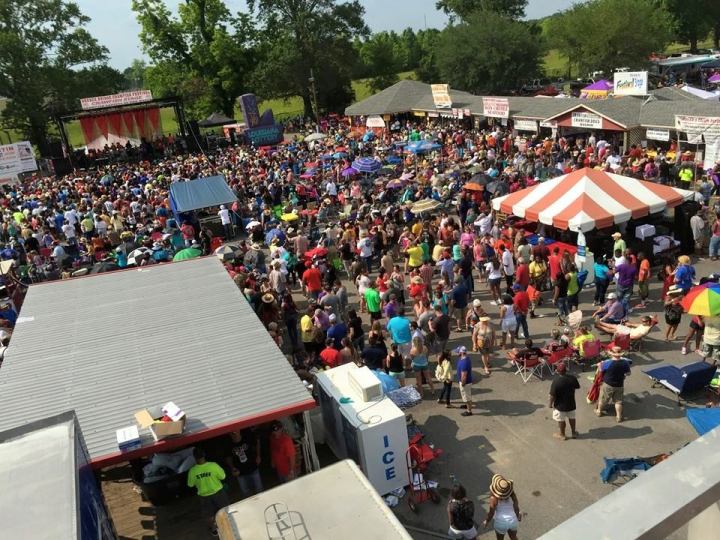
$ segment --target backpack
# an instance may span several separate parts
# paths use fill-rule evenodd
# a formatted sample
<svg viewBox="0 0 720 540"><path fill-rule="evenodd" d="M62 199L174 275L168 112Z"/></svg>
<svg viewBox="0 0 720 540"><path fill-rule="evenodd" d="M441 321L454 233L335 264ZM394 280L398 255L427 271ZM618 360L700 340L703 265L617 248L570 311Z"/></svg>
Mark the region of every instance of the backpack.
<svg viewBox="0 0 720 540"><path fill-rule="evenodd" d="M677 324L681 321L683 310L680 305L670 303L665 308L665 315L666 323L673 325Z"/></svg>

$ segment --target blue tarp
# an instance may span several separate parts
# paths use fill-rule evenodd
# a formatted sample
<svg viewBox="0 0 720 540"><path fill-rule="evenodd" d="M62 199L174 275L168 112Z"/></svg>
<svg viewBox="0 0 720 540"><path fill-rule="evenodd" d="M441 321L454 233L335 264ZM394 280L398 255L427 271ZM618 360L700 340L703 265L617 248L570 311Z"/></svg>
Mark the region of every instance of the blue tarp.
<svg viewBox="0 0 720 540"><path fill-rule="evenodd" d="M220 175L183 182L176 182L170 185L170 201L173 212L177 214L218 205L232 203L238 199L226 183L225 178Z"/></svg>
<svg viewBox="0 0 720 540"><path fill-rule="evenodd" d="M720 425L720 408L695 408L687 410L687 418L688 420L698 433L701 436L712 430Z"/></svg>

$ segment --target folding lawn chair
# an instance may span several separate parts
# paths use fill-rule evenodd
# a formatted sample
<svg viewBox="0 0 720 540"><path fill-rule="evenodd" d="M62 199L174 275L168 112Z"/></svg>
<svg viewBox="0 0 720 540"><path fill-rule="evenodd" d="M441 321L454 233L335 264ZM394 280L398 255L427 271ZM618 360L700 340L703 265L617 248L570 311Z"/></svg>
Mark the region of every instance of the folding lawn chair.
<svg viewBox="0 0 720 540"><path fill-rule="evenodd" d="M572 349L568 347L554 350L549 356L541 358L542 365L543 368L547 368L549 375L553 375L556 371L557 367L559 364L568 362L573 353Z"/></svg>
<svg viewBox="0 0 720 540"><path fill-rule="evenodd" d="M584 341L582 344L582 354L575 355L573 358L576 364L583 368L587 365L591 365L599 360L603 349L601 342L597 339L589 341Z"/></svg>
<svg viewBox="0 0 720 540"><path fill-rule="evenodd" d="M516 374L520 375L524 383L527 383L533 375L542 380L542 371L543 363L538 355L531 355L525 358L520 358L512 356L509 358L511 362L516 368Z"/></svg>

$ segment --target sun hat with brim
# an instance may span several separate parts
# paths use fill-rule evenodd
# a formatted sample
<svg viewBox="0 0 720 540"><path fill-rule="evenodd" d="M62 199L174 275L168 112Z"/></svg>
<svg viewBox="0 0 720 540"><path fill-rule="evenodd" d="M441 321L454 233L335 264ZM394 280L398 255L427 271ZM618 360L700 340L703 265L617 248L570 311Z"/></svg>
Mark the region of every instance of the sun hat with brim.
<svg viewBox="0 0 720 540"><path fill-rule="evenodd" d="M668 288L667 295L675 295L682 294L684 293L683 289L679 288L677 285L673 285Z"/></svg>
<svg viewBox="0 0 720 540"><path fill-rule="evenodd" d="M682 255L678 257L678 263L681 264L690 264L691 262L691 260L689 256L685 255Z"/></svg>
<svg viewBox="0 0 720 540"><path fill-rule="evenodd" d="M411 279L411 283L416 284L424 284L423 278L419 276L415 276Z"/></svg>
<svg viewBox="0 0 720 540"><path fill-rule="evenodd" d="M265 303L269 303L267 304L274 302L275 298L274 297L271 293L267 293L262 296L262 301Z"/></svg>
<svg viewBox="0 0 720 540"><path fill-rule="evenodd" d="M623 235L619 232L616 232L611 235L612 238L621 238L622 236Z"/></svg>
<svg viewBox="0 0 720 540"><path fill-rule="evenodd" d="M500 499L505 499L511 496L514 489L512 480L505 479L501 474L495 474L492 478L490 486L490 490L491 494Z"/></svg>
<svg viewBox="0 0 720 540"><path fill-rule="evenodd" d="M480 322L488 322L492 319L488 316L482 316L478 318L479 323Z"/></svg>

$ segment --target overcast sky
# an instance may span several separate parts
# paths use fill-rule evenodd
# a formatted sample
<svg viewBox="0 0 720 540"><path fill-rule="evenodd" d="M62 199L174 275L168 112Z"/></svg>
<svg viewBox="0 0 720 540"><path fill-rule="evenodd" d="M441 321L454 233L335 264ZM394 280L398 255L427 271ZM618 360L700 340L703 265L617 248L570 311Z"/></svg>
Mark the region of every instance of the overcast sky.
<svg viewBox="0 0 720 540"><path fill-rule="evenodd" d="M133 58L144 58L138 36L140 28L130 7L131 0L75 0L80 6L83 12L92 19L87 29L110 51L110 64L121 70L129 66ZM366 22L372 31L392 30L399 31L409 26L415 29L430 27L442 28L447 22L445 15L435 9L436 0L360 0L366 11ZM530 0L527 10L527 18L539 18L569 7L574 0ZM225 0L229 8L233 11L244 10L246 5L244 0ZM165 0L166 4L175 8L181 0Z"/></svg>

